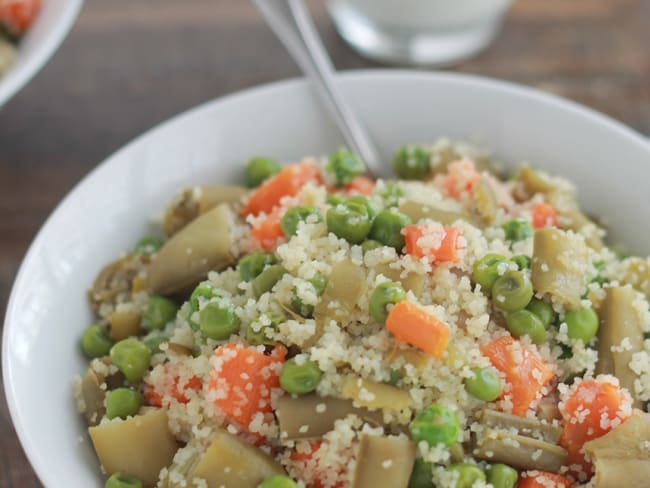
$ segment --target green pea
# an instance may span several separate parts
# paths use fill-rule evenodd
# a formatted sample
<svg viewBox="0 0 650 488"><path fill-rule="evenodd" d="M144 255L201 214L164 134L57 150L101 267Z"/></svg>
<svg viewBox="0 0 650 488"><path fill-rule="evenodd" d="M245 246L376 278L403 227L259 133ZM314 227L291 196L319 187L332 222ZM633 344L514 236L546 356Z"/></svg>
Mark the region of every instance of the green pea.
<svg viewBox="0 0 650 488"><path fill-rule="evenodd" d="M472 276L473 281L481 286L481 289L485 291L486 294L490 294L494 284L501 274L502 275L509 267L509 261L504 256L499 254L489 253L484 256L474 264Z"/></svg>
<svg viewBox="0 0 650 488"><path fill-rule="evenodd" d="M299 296L298 296L296 287L294 288L291 303L292 309L304 317L307 318L313 314L314 306L310 304L305 304ZM324 291L327 284L327 278L318 272L310 281L317 295L320 296Z"/></svg>
<svg viewBox="0 0 650 488"><path fill-rule="evenodd" d="M555 319L555 313L551 305L544 301L533 297L529 303L526 308L537 316L541 321L546 330Z"/></svg>
<svg viewBox="0 0 650 488"><path fill-rule="evenodd" d="M243 281L250 281L259 276L267 265L276 263L275 257L271 254L263 251L254 251L240 259L238 266L238 270Z"/></svg>
<svg viewBox="0 0 650 488"><path fill-rule="evenodd" d="M286 316L279 313L270 313L268 316L272 324L263 326L257 331L256 331L249 325L246 330L246 339L248 343L255 345L271 345L275 344L275 341L269 338L266 334L267 329L277 330L277 327L282 323L286 321Z"/></svg>
<svg viewBox="0 0 650 488"><path fill-rule="evenodd" d="M531 263L532 261L530 257L525 255L517 255L512 258L512 260L517 266L519 270L523 270L532 268L531 267Z"/></svg>
<svg viewBox="0 0 650 488"><path fill-rule="evenodd" d="M373 200L363 195L355 195L348 198L346 202L351 202L361 204L365 206L367 210L369 220L372 222L381 209L379 205Z"/></svg>
<svg viewBox="0 0 650 488"><path fill-rule="evenodd" d="M364 240L361 244L362 253L364 254L372 250L377 249L381 247L383 247L383 245L377 241L370 239Z"/></svg>
<svg viewBox="0 0 650 488"><path fill-rule="evenodd" d="M568 329L567 333L569 338L577 340L580 340L586 344L590 342L595 336L598 330L599 324L599 319L597 314L592 307L589 307L582 306L575 310L568 311L565 316L565 320Z"/></svg>
<svg viewBox="0 0 650 488"><path fill-rule="evenodd" d="M325 170L334 177L335 186L340 187L344 186L357 176L362 175L366 170L365 164L361 161L353 154L349 150L342 148L331 155L325 167Z"/></svg>
<svg viewBox="0 0 650 488"><path fill-rule="evenodd" d="M434 488L433 479L433 466L420 458L416 458L410 477L407 488Z"/></svg>
<svg viewBox="0 0 650 488"><path fill-rule="evenodd" d="M451 472L458 472L458 477L454 488L471 488L476 481L486 481L486 475L478 466L468 463L460 463L456 464L453 464L446 469Z"/></svg>
<svg viewBox="0 0 650 488"><path fill-rule="evenodd" d="M410 425L411 436L415 442L425 441L431 448L441 444L446 447L449 447L456 443L460 432L460 426L457 418L453 411L446 407L436 404L427 407L419 413Z"/></svg>
<svg viewBox="0 0 650 488"><path fill-rule="evenodd" d="M405 244L404 236L401 233L402 228L407 225L411 224L411 219L406 215L402 213L394 207L382 211L378 214L373 223L370 232L369 237L381 243L381 244L395 248L397 251L401 251Z"/></svg>
<svg viewBox="0 0 650 488"><path fill-rule="evenodd" d="M393 282L385 282L378 285L375 288L370 298L369 305L369 311L374 320L383 324L387 317L388 313L386 307L390 304L395 304L406 299L406 292L400 284Z"/></svg>
<svg viewBox="0 0 650 488"><path fill-rule="evenodd" d="M137 383L143 378L150 366L151 353L148 347L143 343L133 338L129 338L118 342L110 349L110 357L113 363L124 375L130 383Z"/></svg>
<svg viewBox="0 0 650 488"><path fill-rule="evenodd" d="M210 302L201 310L199 321L200 330L204 337L210 338L216 340L226 340L233 334L238 333L241 322L235 311L235 307L230 304L224 305L214 302Z"/></svg>
<svg viewBox="0 0 650 488"><path fill-rule="evenodd" d="M502 389L501 381L497 373L491 368L473 368L474 377L465 379L464 382L467 392L476 398L483 401L488 402L494 401L500 396Z"/></svg>
<svg viewBox="0 0 650 488"><path fill-rule="evenodd" d="M315 222L322 222L322 216L320 212L316 207L309 205L300 205L291 208L285 213L280 222L282 229L286 237L290 237L296 234L299 223L308 220Z"/></svg>
<svg viewBox="0 0 650 488"><path fill-rule="evenodd" d="M492 287L492 295L495 305L499 308L506 311L514 311L522 309L526 307L530 301L533 295L533 287L530 279L524 272L511 270L499 277L494 283Z"/></svg>
<svg viewBox="0 0 650 488"><path fill-rule="evenodd" d="M523 240L533 236L533 229L531 225L528 221L521 219L514 219L505 223L502 227L505 233L506 239L514 242Z"/></svg>
<svg viewBox="0 0 650 488"><path fill-rule="evenodd" d="M431 174L431 165L430 163L431 155L428 150L420 146L414 145L404 145L398 149L393 158L393 170L400 178L414 180L424 180Z"/></svg>
<svg viewBox="0 0 650 488"><path fill-rule="evenodd" d="M269 478L265 479L262 483L258 485L258 488L297 488L298 486L292 479L287 476L283 475L274 475Z"/></svg>
<svg viewBox="0 0 650 488"><path fill-rule="evenodd" d="M538 345L543 344L546 340L546 330L540 318L532 312L526 309L524 309L511 312L506 315L506 322L507 328L515 338L519 338L523 336L528 336L533 343Z"/></svg>
<svg viewBox="0 0 650 488"><path fill-rule="evenodd" d="M317 364L312 361L308 361L298 364L294 358L289 360L284 363L282 371L280 375L280 385L287 393L300 395L312 392L316 389L322 377L322 373Z"/></svg>
<svg viewBox="0 0 650 488"><path fill-rule="evenodd" d="M118 417L124 419L128 416L137 414L143 403L143 397L141 393L130 388L124 388L122 387L108 392L106 399L106 416L110 419Z"/></svg>
<svg viewBox="0 0 650 488"><path fill-rule="evenodd" d="M514 488L518 480L518 474L516 470L509 466L504 464L494 464L488 469L487 479L488 483L492 484L494 488Z"/></svg>
<svg viewBox="0 0 650 488"><path fill-rule="evenodd" d="M379 195L382 199L386 207L391 207L399 205L399 198L405 194L402 189L397 183L391 182L385 182L384 187L379 193Z"/></svg>
<svg viewBox="0 0 650 488"><path fill-rule="evenodd" d="M132 251L137 254L148 255L152 254L156 252L161 248L164 243L163 239L159 237L155 236L149 236L141 239L137 242Z"/></svg>
<svg viewBox="0 0 650 488"><path fill-rule="evenodd" d="M249 160L244 171L245 183L250 189L258 186L267 179L276 174L280 171L281 167L277 161L269 158L260 157L256 157Z"/></svg>
<svg viewBox="0 0 650 488"><path fill-rule="evenodd" d="M332 206L336 206L337 205L345 202L346 200L346 196L340 193L329 193L326 197L326 203Z"/></svg>
<svg viewBox="0 0 650 488"><path fill-rule="evenodd" d="M105 484L105 488L143 488L143 483L138 479L132 476L122 473L118 472L111 475L107 480Z"/></svg>
<svg viewBox="0 0 650 488"><path fill-rule="evenodd" d="M81 339L81 347L84 354L88 359L92 359L108 355L113 344L113 342L106 327L99 325L91 325L84 330Z"/></svg>
<svg viewBox="0 0 650 488"><path fill-rule="evenodd" d="M282 265L274 264L265 269L257 276L252 281L252 290L255 297L259 298L266 292L270 291L273 287L282 277L286 273L286 269Z"/></svg>
<svg viewBox="0 0 650 488"><path fill-rule="evenodd" d="M152 337L144 340L143 342L147 347L150 350L151 354L154 354L162 352L160 346L164 343L169 342L169 338L162 336L158 336L156 337Z"/></svg>
<svg viewBox="0 0 650 488"><path fill-rule="evenodd" d="M327 226L329 231L333 233L338 237L344 239L352 244L359 244L365 239L369 232L371 226L367 209L365 205L353 202L345 202L329 209L326 215Z"/></svg>
<svg viewBox="0 0 650 488"><path fill-rule="evenodd" d="M197 286L193 291L190 297L190 302L192 311L198 311L200 307L201 301L207 301L214 297L218 295L214 287L209 281L204 281Z"/></svg>
<svg viewBox="0 0 650 488"><path fill-rule="evenodd" d="M142 326L148 330L159 330L164 328L166 324L175 318L178 310L178 305L173 301L167 298L160 296L151 296L148 302L142 318Z"/></svg>

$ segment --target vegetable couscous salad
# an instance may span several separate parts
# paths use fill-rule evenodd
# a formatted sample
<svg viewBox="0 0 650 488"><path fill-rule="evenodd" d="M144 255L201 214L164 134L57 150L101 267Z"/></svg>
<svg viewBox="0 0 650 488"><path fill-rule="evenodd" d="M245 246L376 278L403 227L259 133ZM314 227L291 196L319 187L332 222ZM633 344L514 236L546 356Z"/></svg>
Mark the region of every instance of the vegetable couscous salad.
<svg viewBox="0 0 650 488"><path fill-rule="evenodd" d="M345 149L322 161L310 159L283 166L267 158L253 158L244 169L247 187L199 186L180 192L165 211L160 238L148 236L100 272L88 295L97 320L82 333L81 347L91 364L76 384L76 398L107 481L105 487L314 488L566 488L588 483L592 488L648 486L650 475L650 414L645 413L650 396L650 261L625 255L603 244L604 230L578 209L572 184L526 166L504 180L488 158L471 148L441 140L431 147L404 145L393 158L396 180L370 180L363 164Z"/></svg>

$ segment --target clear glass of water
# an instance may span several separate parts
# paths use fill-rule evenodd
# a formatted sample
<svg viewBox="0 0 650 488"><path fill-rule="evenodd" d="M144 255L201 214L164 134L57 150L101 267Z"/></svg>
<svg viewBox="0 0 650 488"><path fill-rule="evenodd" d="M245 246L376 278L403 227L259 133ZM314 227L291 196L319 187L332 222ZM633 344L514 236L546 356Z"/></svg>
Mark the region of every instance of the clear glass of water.
<svg viewBox="0 0 650 488"><path fill-rule="evenodd" d="M513 0L328 0L328 9L341 36L362 55L381 62L421 65L439 67L453 64L471 57L490 44L500 29L504 17Z"/></svg>

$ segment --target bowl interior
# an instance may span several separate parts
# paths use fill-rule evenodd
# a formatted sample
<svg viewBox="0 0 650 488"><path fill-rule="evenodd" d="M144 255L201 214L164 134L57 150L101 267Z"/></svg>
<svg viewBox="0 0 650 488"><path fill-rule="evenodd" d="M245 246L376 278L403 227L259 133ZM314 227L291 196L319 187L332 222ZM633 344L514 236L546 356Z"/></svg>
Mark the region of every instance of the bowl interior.
<svg viewBox="0 0 650 488"><path fill-rule="evenodd" d="M324 115L305 81L277 83L205 104L149 132L108 159L79 184L57 208L34 241L16 279L6 317L3 345L4 380L12 417L25 450L43 483L53 486L65 478L71 486L103 486L92 448L72 398L72 378L86 367L78 348L79 333L92 320L84 293L102 265L114 259L150 229L152 222L177 189L200 182L239 182L242 162L252 155L270 155L289 162L305 155L325 155L342 144L335 128ZM640 253L650 253L650 227L638 223L650 221L646 182L650 179L650 145L640 136L613 121L574 104L514 85L461 75L379 71L341 75L339 83L368 126L386 162L397 146L407 142L428 142L443 136L470 141L487 147L511 169L522 160L572 179L579 186L581 203L593 214L607 218L615 238Z"/></svg>

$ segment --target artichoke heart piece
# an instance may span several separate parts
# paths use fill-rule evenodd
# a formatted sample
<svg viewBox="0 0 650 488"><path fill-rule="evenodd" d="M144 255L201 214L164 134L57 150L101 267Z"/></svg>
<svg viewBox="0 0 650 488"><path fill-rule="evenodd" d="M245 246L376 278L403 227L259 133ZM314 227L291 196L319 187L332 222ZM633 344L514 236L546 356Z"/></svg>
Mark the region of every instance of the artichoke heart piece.
<svg viewBox="0 0 650 488"><path fill-rule="evenodd" d="M364 434L361 438L353 480L351 488L374 488L382 486L394 488L407 488L413 466L415 461L416 447L406 436L381 437Z"/></svg>
<svg viewBox="0 0 650 488"><path fill-rule="evenodd" d="M411 200L406 200L399 204L399 210L410 218L415 223L424 219L429 219L444 225L450 225L459 220L471 220L469 215L463 213L440 209L430 205Z"/></svg>
<svg viewBox="0 0 650 488"><path fill-rule="evenodd" d="M493 428L506 430L514 428L521 435L531 437L541 437L544 441L557 444L561 436L562 430L559 426L532 418L518 416L490 409L484 409L479 416L479 420L481 424Z"/></svg>
<svg viewBox="0 0 650 488"><path fill-rule="evenodd" d="M373 381L357 377L350 377L344 383L342 389L342 396L351 400L357 406L364 407L372 410L379 409L403 410L412 407L413 404L408 392L394 386Z"/></svg>
<svg viewBox="0 0 650 488"><path fill-rule="evenodd" d="M334 265L328 279L327 285L319 303L315 306L313 317L318 320L326 319L334 319L339 316L346 317L356 306L366 286L366 274L363 267L355 264L346 258Z"/></svg>

